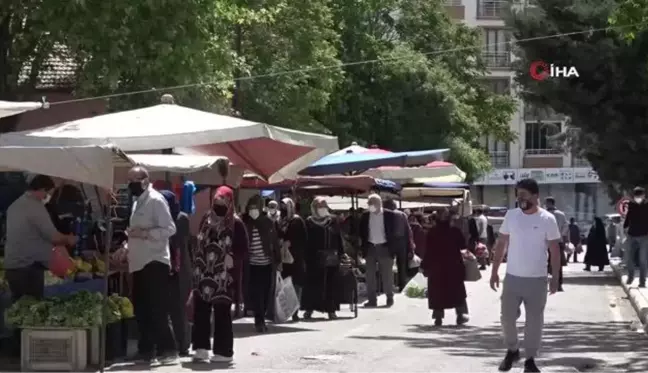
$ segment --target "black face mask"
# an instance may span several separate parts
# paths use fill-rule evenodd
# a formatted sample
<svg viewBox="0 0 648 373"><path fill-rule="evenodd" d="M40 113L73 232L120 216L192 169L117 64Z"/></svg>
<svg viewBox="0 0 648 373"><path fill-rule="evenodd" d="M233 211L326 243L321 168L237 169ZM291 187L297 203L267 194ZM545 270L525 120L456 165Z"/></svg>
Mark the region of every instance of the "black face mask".
<svg viewBox="0 0 648 373"><path fill-rule="evenodd" d="M144 191L144 188L141 181L133 181L135 182L131 182L127 185L132 195L138 197L142 195Z"/></svg>
<svg viewBox="0 0 648 373"><path fill-rule="evenodd" d="M518 199L518 206L521 210L526 211L527 211L533 208L533 206L534 206L532 202L526 199L520 199L522 198Z"/></svg>
<svg viewBox="0 0 648 373"><path fill-rule="evenodd" d="M279 210L281 217L289 217L287 216L288 212L287 209L283 208L282 208Z"/></svg>
<svg viewBox="0 0 648 373"><path fill-rule="evenodd" d="M221 205L213 205L212 208L215 214L220 217L224 217L227 213L228 210L227 206Z"/></svg>

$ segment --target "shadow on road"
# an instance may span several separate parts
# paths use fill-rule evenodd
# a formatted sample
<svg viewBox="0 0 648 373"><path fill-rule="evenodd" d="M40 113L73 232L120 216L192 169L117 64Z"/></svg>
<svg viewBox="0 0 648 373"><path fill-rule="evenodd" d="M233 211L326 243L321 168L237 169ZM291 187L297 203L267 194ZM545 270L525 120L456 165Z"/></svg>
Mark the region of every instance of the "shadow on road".
<svg viewBox="0 0 648 373"><path fill-rule="evenodd" d="M563 282L565 286L573 285L592 286L618 286L619 280L608 272L594 272L590 273L585 271L582 273L571 273L567 276L564 277Z"/></svg>
<svg viewBox="0 0 648 373"><path fill-rule="evenodd" d="M259 333L255 331L254 323L233 323L234 338L238 339L259 336L289 333L304 332L312 332L317 330L295 327L297 326L281 325L276 325L270 324L267 331L263 333Z"/></svg>
<svg viewBox="0 0 648 373"><path fill-rule="evenodd" d="M576 356L543 359L543 365L552 366L573 367L580 371L597 370L605 366L606 370L620 370L626 372L648 372L648 347L642 334L630 332L630 323L609 322L605 323L579 322L552 322L545 325L542 351L546 354L567 354ZM408 325L408 332L425 334L425 337L363 336L353 336L354 339L401 340L409 347L425 349L440 349L450 355L472 358L499 358L502 351L502 343L501 328L499 324L486 327L459 328L450 326L438 328L428 325ZM588 357L592 354L618 354L627 352L633 353L612 365L606 365L605 361Z"/></svg>

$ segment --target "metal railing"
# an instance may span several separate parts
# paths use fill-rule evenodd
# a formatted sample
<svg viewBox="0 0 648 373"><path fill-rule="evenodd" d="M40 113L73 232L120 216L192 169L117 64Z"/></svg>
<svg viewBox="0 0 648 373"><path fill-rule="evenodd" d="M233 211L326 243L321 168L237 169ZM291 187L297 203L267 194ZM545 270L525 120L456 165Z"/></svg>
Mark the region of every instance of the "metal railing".
<svg viewBox="0 0 648 373"><path fill-rule="evenodd" d="M554 149L548 148L550 149L526 149L524 150L524 154L525 156L546 155L562 155L564 154L564 150L560 149Z"/></svg>
<svg viewBox="0 0 648 373"><path fill-rule="evenodd" d="M478 0L477 7L477 18L482 19L502 19L506 13L508 2L500 0Z"/></svg>
<svg viewBox="0 0 648 373"><path fill-rule="evenodd" d="M506 52L484 52L483 57L488 68L511 68L511 53L507 51Z"/></svg>
<svg viewBox="0 0 648 373"><path fill-rule="evenodd" d="M592 167L587 159L575 156L573 156L572 159L572 167Z"/></svg>
<svg viewBox="0 0 648 373"><path fill-rule="evenodd" d="M510 155L509 151L490 151L489 153L491 165L495 168L506 168L510 167Z"/></svg>

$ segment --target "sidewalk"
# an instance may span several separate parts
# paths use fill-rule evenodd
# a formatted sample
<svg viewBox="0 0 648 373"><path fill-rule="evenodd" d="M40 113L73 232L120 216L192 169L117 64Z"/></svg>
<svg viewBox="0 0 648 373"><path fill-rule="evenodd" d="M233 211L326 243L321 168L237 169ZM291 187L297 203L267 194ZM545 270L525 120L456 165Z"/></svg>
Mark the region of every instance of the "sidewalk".
<svg viewBox="0 0 648 373"><path fill-rule="evenodd" d="M648 332L648 288L638 288L638 278L636 277L632 284L626 284L627 276L625 265L619 258L610 258L610 265L615 274L620 281L622 287L627 295L629 300L636 311L640 320L644 325L644 330ZM635 274L637 277L638 273Z"/></svg>

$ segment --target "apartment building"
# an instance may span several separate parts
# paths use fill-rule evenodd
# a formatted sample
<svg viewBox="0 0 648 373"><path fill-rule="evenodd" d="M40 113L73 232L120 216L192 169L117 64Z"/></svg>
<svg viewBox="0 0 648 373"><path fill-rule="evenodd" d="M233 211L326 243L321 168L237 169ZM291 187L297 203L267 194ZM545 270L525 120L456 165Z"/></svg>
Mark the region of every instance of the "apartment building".
<svg viewBox="0 0 648 373"><path fill-rule="evenodd" d="M592 217L614 212L605 187L599 180L597 175L586 161L571 154L567 154L551 140L552 136L566 130L566 118L550 109L534 107L518 100L518 109L510 123L511 129L519 135L515 142L508 143L489 138L483 139L483 144L490 154L493 171L475 182L473 188L473 202L496 206L515 207L515 194L514 185L518 179L532 177L540 183L541 197L550 195L556 198L558 206L569 216L584 222L592 219ZM489 69L488 83L495 93L515 95L514 74L511 68L512 55L510 44L511 36L505 25L504 17L511 2L504 0L446 0L445 5L449 15L458 21L482 30L484 48L483 53Z"/></svg>

